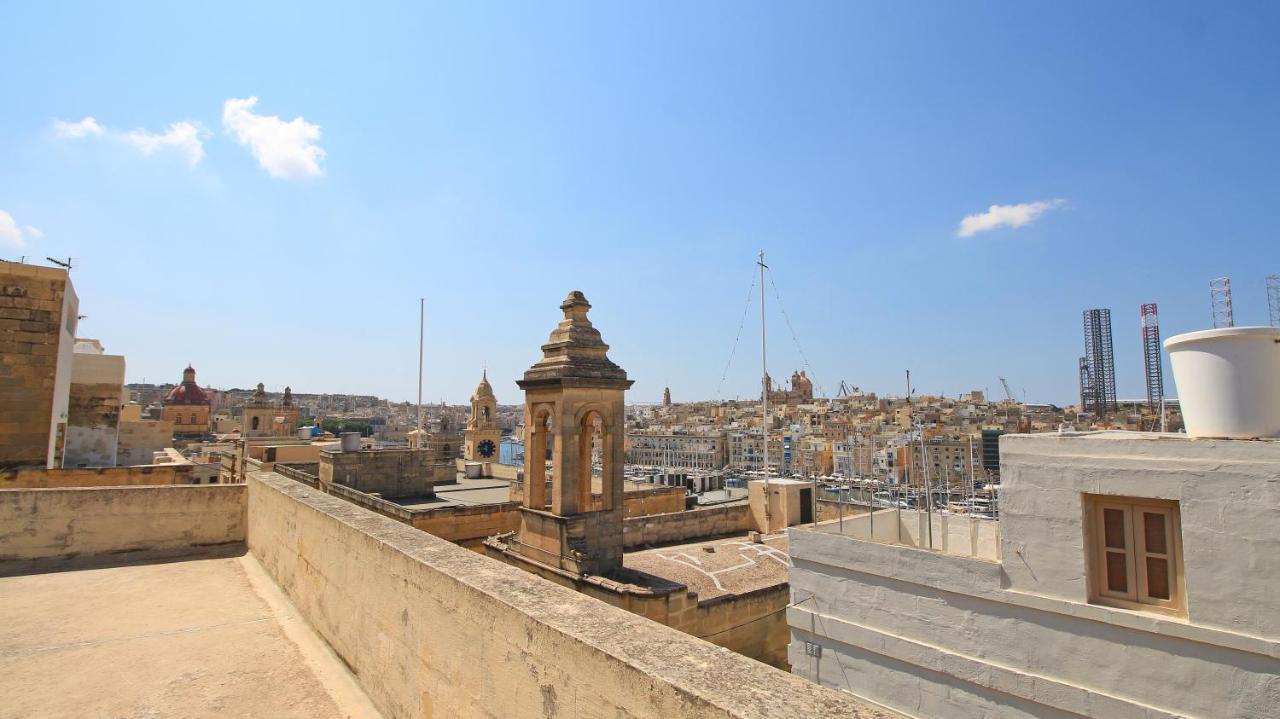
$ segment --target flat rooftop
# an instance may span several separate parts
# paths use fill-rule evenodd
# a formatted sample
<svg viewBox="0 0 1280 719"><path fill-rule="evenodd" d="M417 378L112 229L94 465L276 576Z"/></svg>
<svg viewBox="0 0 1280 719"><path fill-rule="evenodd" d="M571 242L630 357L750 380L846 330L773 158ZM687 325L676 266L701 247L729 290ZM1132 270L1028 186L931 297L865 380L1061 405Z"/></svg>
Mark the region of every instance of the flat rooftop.
<svg viewBox="0 0 1280 719"><path fill-rule="evenodd" d="M346 669L304 621L251 555L0 577L0 605L5 609L0 627L0 717L221 717L234 716L348 718L380 716Z"/></svg>
<svg viewBox="0 0 1280 719"><path fill-rule="evenodd" d="M738 595L787 583L790 565L787 534L768 536L763 544L752 542L745 536L719 539L626 553L624 557L624 567L683 585L696 592L700 602L728 595Z"/></svg>
<svg viewBox="0 0 1280 719"><path fill-rule="evenodd" d="M499 479L475 479L459 478L456 484L437 484L432 487L435 497L407 497L390 500L403 507L414 509L431 509L452 506L469 506L504 503L510 501L510 482Z"/></svg>

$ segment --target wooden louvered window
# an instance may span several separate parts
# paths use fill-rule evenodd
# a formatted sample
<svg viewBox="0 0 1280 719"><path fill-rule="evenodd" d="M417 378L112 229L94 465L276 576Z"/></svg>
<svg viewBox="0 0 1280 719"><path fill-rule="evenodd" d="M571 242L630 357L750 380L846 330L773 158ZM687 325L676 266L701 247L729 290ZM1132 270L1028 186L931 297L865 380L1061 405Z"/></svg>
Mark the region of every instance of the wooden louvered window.
<svg viewBox="0 0 1280 719"><path fill-rule="evenodd" d="M1177 502L1159 500L1096 496L1085 496L1086 535L1090 564L1090 601L1135 609L1147 609L1176 614L1184 614L1180 525Z"/></svg>

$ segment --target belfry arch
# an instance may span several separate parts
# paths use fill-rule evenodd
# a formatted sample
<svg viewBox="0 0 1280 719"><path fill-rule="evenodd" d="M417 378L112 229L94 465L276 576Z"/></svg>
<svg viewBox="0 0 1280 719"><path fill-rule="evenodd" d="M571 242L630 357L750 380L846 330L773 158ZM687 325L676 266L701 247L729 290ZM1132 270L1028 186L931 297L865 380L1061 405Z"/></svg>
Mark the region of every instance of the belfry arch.
<svg viewBox="0 0 1280 719"><path fill-rule="evenodd" d="M527 371L518 384L525 392L526 437L524 499L516 550L545 563L582 574L599 574L622 566L624 395L632 383L624 370L607 358L608 347L586 316L591 306L580 291L572 291L559 306L565 315L542 348L544 357ZM550 499L546 498L546 449L551 455ZM593 462L599 460L599 496L593 492Z"/></svg>

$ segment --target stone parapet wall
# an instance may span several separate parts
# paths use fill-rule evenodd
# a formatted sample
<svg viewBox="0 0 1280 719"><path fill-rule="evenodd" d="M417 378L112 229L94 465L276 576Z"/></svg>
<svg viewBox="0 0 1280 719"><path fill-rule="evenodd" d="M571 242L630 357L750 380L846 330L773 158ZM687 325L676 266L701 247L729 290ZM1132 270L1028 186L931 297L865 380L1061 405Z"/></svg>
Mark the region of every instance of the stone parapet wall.
<svg viewBox="0 0 1280 719"><path fill-rule="evenodd" d="M512 719L575 716L650 718L770 717L891 717L849 695L827 689L561 587L282 477L254 477L248 484L248 545L252 552L309 623L352 670L373 702L389 719L454 716Z"/></svg>
<svg viewBox="0 0 1280 719"><path fill-rule="evenodd" d="M744 533L754 528L749 506L745 503L624 519L624 546L628 549L644 546L658 545Z"/></svg>
<svg viewBox="0 0 1280 719"><path fill-rule="evenodd" d="M159 486L0 490L0 573L23 573L43 563L81 561L142 551L152 556L190 554L193 550L241 543L245 540L244 485L205 485L201 486Z"/></svg>
<svg viewBox="0 0 1280 719"><path fill-rule="evenodd" d="M24 468L0 470L0 489L72 488L83 487L116 487L123 486L192 484L194 476L194 465L160 464L123 467L73 468L60 469Z"/></svg>

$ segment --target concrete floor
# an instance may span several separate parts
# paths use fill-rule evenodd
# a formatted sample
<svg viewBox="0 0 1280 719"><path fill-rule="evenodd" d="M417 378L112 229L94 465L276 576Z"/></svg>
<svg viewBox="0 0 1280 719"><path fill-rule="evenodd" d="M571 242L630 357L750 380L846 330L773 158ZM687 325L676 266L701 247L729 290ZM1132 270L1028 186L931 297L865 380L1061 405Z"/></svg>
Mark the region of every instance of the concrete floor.
<svg viewBox="0 0 1280 719"><path fill-rule="evenodd" d="M2 577L0 581L0 717L103 717L137 719L157 717L379 717L341 662L298 616L290 603L250 555Z"/></svg>

